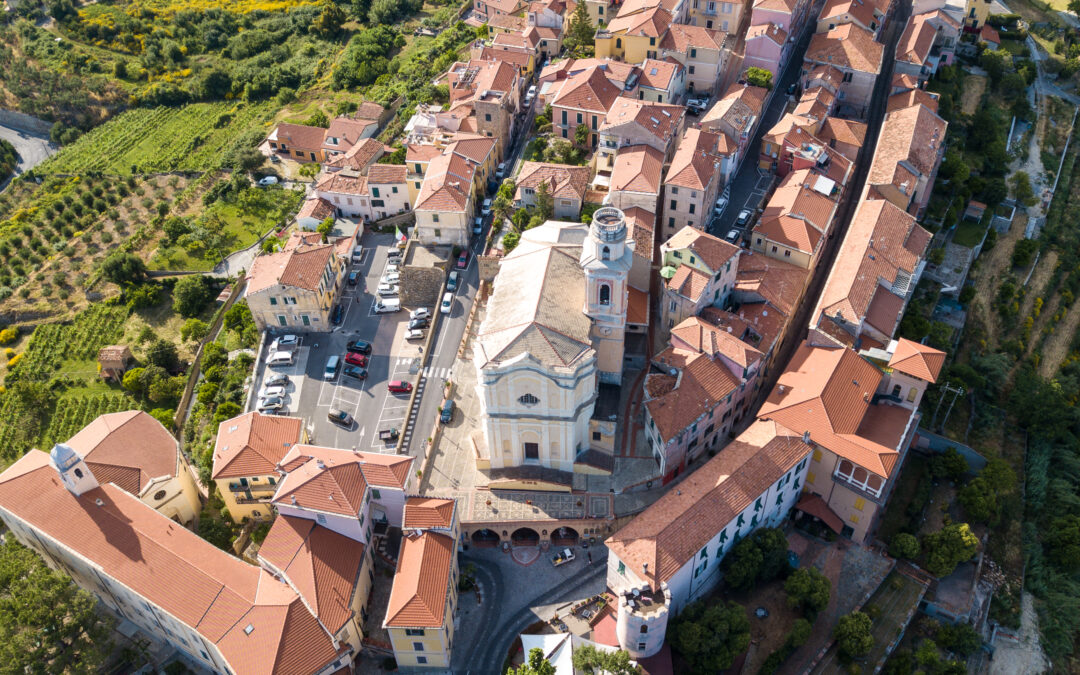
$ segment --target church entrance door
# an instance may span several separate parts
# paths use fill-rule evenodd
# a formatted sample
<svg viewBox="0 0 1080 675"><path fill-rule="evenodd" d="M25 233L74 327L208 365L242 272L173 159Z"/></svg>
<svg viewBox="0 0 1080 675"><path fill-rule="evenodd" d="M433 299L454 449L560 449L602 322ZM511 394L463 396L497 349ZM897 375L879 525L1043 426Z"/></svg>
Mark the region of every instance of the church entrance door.
<svg viewBox="0 0 1080 675"><path fill-rule="evenodd" d="M539 445L536 443L525 442L524 445L525 460L539 460Z"/></svg>

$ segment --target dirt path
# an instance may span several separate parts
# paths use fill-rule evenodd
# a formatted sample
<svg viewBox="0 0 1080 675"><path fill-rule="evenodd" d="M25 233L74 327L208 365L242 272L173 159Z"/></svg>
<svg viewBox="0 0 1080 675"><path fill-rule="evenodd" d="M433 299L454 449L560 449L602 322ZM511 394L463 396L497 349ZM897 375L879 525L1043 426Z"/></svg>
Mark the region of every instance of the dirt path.
<svg viewBox="0 0 1080 675"><path fill-rule="evenodd" d="M1022 608L1020 638L1019 642L1003 639L996 640L994 657L989 666L989 675L1012 675L1016 673L1033 673L1048 672L1051 665L1044 655L1039 641L1038 622L1032 596L1025 592L1020 600Z"/></svg>
<svg viewBox="0 0 1080 675"><path fill-rule="evenodd" d="M1027 223L1027 216L1017 213L1008 232L999 236L994 247L980 256L978 268L971 273L970 277L976 288L980 289L973 300L971 311L979 317L985 327L988 344L987 348L992 351L996 346L996 342L999 335L999 318L992 305L996 291L1002 276L1009 271L1011 264L1011 254L1016 241L1022 237Z"/></svg>
<svg viewBox="0 0 1080 675"><path fill-rule="evenodd" d="M964 114L972 115L976 112L980 103L987 84L987 77L969 73L965 73L962 89L961 108Z"/></svg>
<svg viewBox="0 0 1080 675"><path fill-rule="evenodd" d="M1048 250L1039 259L1027 285L1027 291L1020 308L1019 316L1025 318L1031 316L1036 298L1041 297L1045 304L1040 312L1040 320L1046 308L1047 292L1053 293L1053 289L1047 289L1046 285L1057 265L1058 255L1056 251ZM1037 318L1035 324L1040 323Z"/></svg>
<svg viewBox="0 0 1080 675"><path fill-rule="evenodd" d="M1039 370L1041 375L1045 378L1053 377L1068 354L1072 339L1080 323L1080 307L1075 300L1073 305L1065 309L1065 314L1063 318L1043 343Z"/></svg>

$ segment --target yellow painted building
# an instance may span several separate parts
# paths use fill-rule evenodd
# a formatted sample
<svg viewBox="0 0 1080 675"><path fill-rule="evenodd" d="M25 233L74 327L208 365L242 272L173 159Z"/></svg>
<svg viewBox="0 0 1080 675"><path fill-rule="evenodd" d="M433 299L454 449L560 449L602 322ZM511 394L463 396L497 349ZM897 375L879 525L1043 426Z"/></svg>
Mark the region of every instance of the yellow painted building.
<svg viewBox="0 0 1080 675"><path fill-rule="evenodd" d="M977 29L985 24L991 12L991 4L990 0L967 0L965 10L964 23L965 27Z"/></svg>
<svg viewBox="0 0 1080 675"><path fill-rule="evenodd" d="M457 607L457 593L458 573L455 542L449 535L429 530L403 530L400 553L383 627L387 630L398 666L407 668L424 667L449 668L454 636L454 613Z"/></svg>
<svg viewBox="0 0 1080 675"><path fill-rule="evenodd" d="M600 58L611 58L631 63L640 63L648 58L657 59L661 41L673 20L670 13L660 5L625 16L620 16L610 21L606 28L598 30L595 37L595 57Z"/></svg>
<svg viewBox="0 0 1080 675"><path fill-rule="evenodd" d="M219 427L214 450L212 477L233 521L240 522L243 518L266 519L273 516L271 504L280 476L276 466L293 445L305 442L306 436L301 418L263 415L257 412L251 412L222 422Z"/></svg>
<svg viewBox="0 0 1080 675"><path fill-rule="evenodd" d="M335 254L335 246L331 244L311 244L298 240L298 244L292 248L256 257L248 274L245 296L258 330L277 328L291 328L310 331L331 331L331 312L341 289L345 268L342 258Z"/></svg>

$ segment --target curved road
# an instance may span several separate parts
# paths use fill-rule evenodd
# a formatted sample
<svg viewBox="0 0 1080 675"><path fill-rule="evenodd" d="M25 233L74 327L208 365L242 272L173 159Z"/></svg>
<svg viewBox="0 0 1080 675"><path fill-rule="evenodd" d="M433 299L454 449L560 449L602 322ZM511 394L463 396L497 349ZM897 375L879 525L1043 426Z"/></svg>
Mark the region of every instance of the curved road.
<svg viewBox="0 0 1080 675"><path fill-rule="evenodd" d="M0 126L0 139L6 140L14 146L19 156L19 160L16 167L15 176L33 168L55 153L58 148L50 142L47 136L37 135L6 126ZM0 185L0 191L7 186L7 180Z"/></svg>

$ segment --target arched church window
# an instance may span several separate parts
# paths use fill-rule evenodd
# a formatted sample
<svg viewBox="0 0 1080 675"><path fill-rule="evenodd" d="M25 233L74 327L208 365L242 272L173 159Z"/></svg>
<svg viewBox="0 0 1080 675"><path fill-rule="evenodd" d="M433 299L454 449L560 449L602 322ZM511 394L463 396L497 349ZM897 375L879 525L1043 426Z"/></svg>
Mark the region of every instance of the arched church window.
<svg viewBox="0 0 1080 675"><path fill-rule="evenodd" d="M601 258L604 262L610 260L610 248L607 246L603 246L601 254Z"/></svg>
<svg viewBox="0 0 1080 675"><path fill-rule="evenodd" d="M80 479L84 478L83 477L83 474L79 468L76 468L74 471L75 476Z"/></svg>
<svg viewBox="0 0 1080 675"><path fill-rule="evenodd" d="M530 393L527 393L518 398L520 403L527 406L535 405L539 402L538 398Z"/></svg>
<svg viewBox="0 0 1080 675"><path fill-rule="evenodd" d="M599 289L599 305L610 305L610 297L611 293L610 286L606 285L601 285Z"/></svg>

